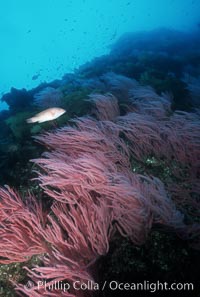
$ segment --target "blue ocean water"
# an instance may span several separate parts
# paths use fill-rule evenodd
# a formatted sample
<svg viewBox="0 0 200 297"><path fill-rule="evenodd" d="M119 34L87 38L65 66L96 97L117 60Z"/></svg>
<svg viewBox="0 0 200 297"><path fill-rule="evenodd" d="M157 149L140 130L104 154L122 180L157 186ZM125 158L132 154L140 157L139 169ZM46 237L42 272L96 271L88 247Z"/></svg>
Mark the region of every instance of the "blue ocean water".
<svg viewBox="0 0 200 297"><path fill-rule="evenodd" d="M0 55L0 95L7 93L13 87L18 89L25 88L29 90L43 82L49 82L55 79L60 79L66 73L72 72L80 66L96 57L107 54L110 50L110 46L122 35L127 32L135 32L165 27L167 28L190 32L198 28L200 20L200 0L194 0L109 0L111 1L103 0L36 0L32 1L22 0L8 0L0 2L0 36L1 40ZM0 102L0 110L8 108L5 102Z"/></svg>

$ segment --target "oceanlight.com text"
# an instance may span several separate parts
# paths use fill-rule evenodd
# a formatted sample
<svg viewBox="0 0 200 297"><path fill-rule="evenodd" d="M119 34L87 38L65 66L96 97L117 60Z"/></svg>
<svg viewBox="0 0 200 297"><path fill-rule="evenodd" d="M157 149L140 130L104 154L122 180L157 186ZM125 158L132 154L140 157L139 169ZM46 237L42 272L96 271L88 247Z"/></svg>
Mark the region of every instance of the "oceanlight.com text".
<svg viewBox="0 0 200 297"><path fill-rule="evenodd" d="M117 291L148 291L152 293L160 291L194 291L194 284L187 282L183 283L177 282L179 283L173 282L174 283L155 281L157 282L151 282L146 280L142 282L119 282L115 280L111 281L105 281L101 284L93 281L75 281L71 283L66 282L62 281L51 281L53 282L40 281L36 284L29 282L23 287L28 291L33 289L37 287L37 290L43 289L46 291L68 291L72 290L83 291L89 290L90 291L102 291L106 290Z"/></svg>

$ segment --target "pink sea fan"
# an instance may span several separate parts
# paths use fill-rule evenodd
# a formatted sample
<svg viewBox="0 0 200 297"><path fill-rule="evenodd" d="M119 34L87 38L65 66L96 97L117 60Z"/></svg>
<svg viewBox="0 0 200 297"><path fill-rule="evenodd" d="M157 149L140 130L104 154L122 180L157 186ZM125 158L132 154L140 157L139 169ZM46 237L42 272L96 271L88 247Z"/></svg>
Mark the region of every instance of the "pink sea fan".
<svg viewBox="0 0 200 297"><path fill-rule="evenodd" d="M33 160L38 167L37 178L41 187L50 199L52 203L48 214L44 214L41 205L29 194L27 202L23 202L18 194L9 188L0 190L1 203L0 212L0 242L2 263L9 263L13 261L22 261L36 254L42 255L42 267L26 268L35 285L28 291L21 285L17 285L17 290L30 297L51 296L90 296L90 292L77 291L71 290L64 292L49 289L52 281L66 281L71 284L75 281L88 281L93 280L92 268L98 258L108 252L110 243L117 233L130 238L134 244L143 244L153 224L163 225L175 231L185 239L195 238L198 247L199 231L199 226L186 226L184 222L184 216L177 208L172 198L159 178L140 174L133 172L131 162L133 158L144 165L146 157L153 156L166 162L179 182L187 180L189 185L198 178L199 146L198 130L199 116L186 113L164 114L168 107L153 91L148 89L150 99L146 101L140 90L138 97L143 107L136 106L137 111L120 117L118 111L115 107L111 116L108 113L108 109L117 105L116 101L111 98L107 101L100 94L94 98L98 113L103 112L103 116L100 121L85 117L75 120L72 127L66 127L36 137L36 140L44 144L50 151L44 154L41 158ZM150 113L151 106L157 106L162 112ZM47 283L47 289L43 284L39 290L36 283L40 280ZM181 176L183 167L188 169L191 174ZM165 181L168 190L170 189L168 181ZM176 166L170 166L174 160ZM110 107L105 107L106 102Z"/></svg>
<svg viewBox="0 0 200 297"><path fill-rule="evenodd" d="M187 85L187 89L190 93L191 97L191 103L195 106L199 108L200 104L200 76L196 77L194 77L186 73L185 74L183 80Z"/></svg>
<svg viewBox="0 0 200 297"><path fill-rule="evenodd" d="M0 198L1 196L0 205L1 205L0 210L0 222L2 222L8 218L16 212L21 210L21 209L26 207L21 199L21 197L8 186L3 187L5 188L0 188Z"/></svg>
<svg viewBox="0 0 200 297"><path fill-rule="evenodd" d="M111 85L113 89L121 90L123 89L128 91L138 86L138 82L135 79L129 78L125 76L118 74L117 74L113 72L109 72L105 74L102 77L107 83Z"/></svg>
<svg viewBox="0 0 200 297"><path fill-rule="evenodd" d="M45 108L56 107L60 107L62 103L61 101L63 97L63 95L60 89L56 89L51 87L46 87L38 93L34 95L34 101L38 107L45 109Z"/></svg>
<svg viewBox="0 0 200 297"><path fill-rule="evenodd" d="M62 158L58 156L58 159L72 157L72 159L76 158L85 153L93 155L98 152L103 154L115 163L120 164L124 166L129 166L129 151L127 147L123 141L119 137L120 129L114 123L110 122L99 122L89 118L81 118L75 121L76 127L66 127L59 129L53 133L46 133L41 136L34 137L36 140L45 145L53 150L56 150L55 154L62 153ZM36 163L41 162L37 158Z"/></svg>
<svg viewBox="0 0 200 297"><path fill-rule="evenodd" d="M199 140L200 130L199 119L198 115L193 114L193 117L187 113L176 113L165 120L156 120L154 117L145 115L138 113L128 113L130 114L118 118L117 123L120 127L121 131L130 142L130 147L133 157L141 161L144 161L145 157L152 156L163 159L170 163L173 160L180 163L183 166L187 166L196 172L199 165L200 157L199 159L200 145ZM183 169L179 166L174 169L174 173L178 173Z"/></svg>
<svg viewBox="0 0 200 297"><path fill-rule="evenodd" d="M196 113L189 113L180 111L175 113L170 117L170 121L167 123L164 122L163 129L167 131L169 142L170 142L174 152L175 160L177 160L181 163L192 168L193 173L190 171L193 177L199 171L200 165L200 138L199 140L200 132L200 116Z"/></svg>
<svg viewBox="0 0 200 297"><path fill-rule="evenodd" d="M102 79L108 87L108 90L113 93L116 97L123 100L127 100L129 97L129 92L133 89L139 85L139 84L135 79L129 78L125 76L117 74L113 72L108 72L102 76Z"/></svg>
<svg viewBox="0 0 200 297"><path fill-rule="evenodd" d="M54 250L51 255L47 255L43 260L43 266L37 266L31 269L25 266L25 268L31 281L28 281L26 285L18 284L14 284L17 291L20 296L38 297L45 296L56 296L77 297L92 296L92 292L80 290L74 290L74 282L82 283L93 282L93 278L88 270L88 269L82 267L77 263L75 261L71 261L69 266L69 258L66 258L59 253L58 251Z"/></svg>
<svg viewBox="0 0 200 297"><path fill-rule="evenodd" d="M109 210L101 201L98 206L92 205L83 206L79 205L69 207L65 204L61 203L54 203L52 207L52 211L55 217L49 216L49 224L44 234L44 238L51 246L51 251L43 259L43 266L30 269L26 267L28 275L35 284L28 291L21 285L17 285L17 290L26 294L29 296L63 296L91 296L89 291L83 292L81 289L79 293L72 287L75 282L85 283L93 280L92 274L90 272L90 268L100 256L106 254L108 250L111 232L110 223L111 217L109 214ZM57 284L61 284L67 283L70 287L70 289L65 291L54 288Z"/></svg>
<svg viewBox="0 0 200 297"><path fill-rule="evenodd" d="M28 282L27 287L23 285L16 285L16 289L20 296L40 297L45 296L50 297L48 296L58 297L62 296L67 297L77 297L92 296L92 291L75 290L72 285L76 282L81 284L82 283L93 282L93 279L90 274L86 271L81 270L78 265L74 265L72 269L65 265L61 264L57 264L53 266L48 265L43 267L36 267L31 270L29 268L25 267L28 272L28 275L31 279L31 285L32 286L28 287ZM62 261L65 262L65 258L63 257ZM23 292L23 295L19 294Z"/></svg>
<svg viewBox="0 0 200 297"><path fill-rule="evenodd" d="M109 208L105 205L104 201L100 201L96 204L78 204L69 206L66 204L54 202L51 209L51 214L45 217L40 205L31 196L30 208L22 202L18 194L8 188L7 190L1 190L0 195L2 198L1 204L3 216L2 217L0 233L1 237L0 243L1 249L0 256L2 257L1 263L22 262L26 261L33 255L37 255L46 254L41 258L45 266L35 268L32 270L28 269L30 275L35 284L41 279L46 279L47 285L38 289L37 285L28 289L21 285L17 285L16 289L28 296L41 296L41 294L48 296L50 283L64 280L69 282L94 280L88 271L89 267L97 260L99 256L108 253L109 243L113 232L111 223L112 217ZM69 292L65 292L63 296L79 296L73 289ZM5 198L8 198L10 205L14 204L13 209L6 204ZM52 296L57 296L53 289ZM49 278L52 281L48 282ZM18 205L21 206L19 210Z"/></svg>
<svg viewBox="0 0 200 297"><path fill-rule="evenodd" d="M42 211L41 205L37 203L34 197L29 195L26 203L23 202L18 194L8 187L5 189L0 188L1 205L0 210L0 257L1 255L0 263L6 264L14 262L23 262L28 260L34 255L38 254L42 254L48 251L48 247L45 242L43 235L44 230L45 226L45 215Z"/></svg>
<svg viewBox="0 0 200 297"><path fill-rule="evenodd" d="M105 156L97 154L95 158L88 155L77 159L73 162L62 164L54 163L52 155L47 163L45 159L40 159L39 164L43 169L47 170L47 174L40 174L39 179L41 186L47 194L54 199L72 205L80 204L89 205L96 205L96 211L100 212L98 203L102 201L109 208L110 226L107 230L112 227L111 223L115 222L114 226L122 234L128 236L135 243L139 244L143 243L153 222L159 223L177 228L179 225L183 224L181 215L177 212L172 202L164 191L162 183L155 179L149 179L132 174L127 171L117 173L117 166L113 164L108 160L103 165L101 161ZM105 213L103 218L106 219ZM88 223L83 225L89 226ZM92 214L88 217L92 218ZM69 211L72 212L73 208ZM65 218L68 216L65 214Z"/></svg>
<svg viewBox="0 0 200 297"><path fill-rule="evenodd" d="M63 203L73 204L80 203L93 204L100 200L104 201L109 208L113 218L116 227L120 233L128 235L137 244L143 242L151 226L152 222L158 222L175 227L182 224L182 218L179 213L175 211L174 205L165 192L162 185L155 179L149 179L140 177L130 172L130 165L126 159L126 155L122 158L123 151L118 150L117 134L113 137L109 137L110 127L114 130L114 123L110 126L110 122L106 122L99 126L92 121L90 127L87 120L82 119L78 124L78 128L73 128L62 130L57 133L46 134L43 140L48 147L48 140L50 145L53 149L58 142L56 151L45 154L43 158L34 160L44 171L39 174L40 185L50 197ZM149 149L145 144L141 147L141 143L145 138L137 141L138 149L142 149L141 158L142 158L146 149L148 155ZM156 140L160 146L159 130L155 124L152 128L156 128L157 134ZM142 132L148 133L150 131L148 125L144 128L144 122L142 122ZM155 131L149 134L149 142L152 146L152 134L154 137ZM161 212L162 207L168 209L166 212L167 218L164 214L164 210ZM128 125L124 125L124 129L129 131ZM151 188L151 197L148 193L149 188ZM116 124L116 132L119 128L119 124ZM130 129L130 134L134 133L134 129ZM108 153L112 146L112 154ZM90 139L90 141L85 143L85 139ZM76 157L74 156L73 151L76 151ZM104 138L101 137L103 130ZM104 127L109 123L107 129ZM155 206L160 205L160 209ZM99 142L100 139L104 141Z"/></svg>
<svg viewBox="0 0 200 297"><path fill-rule="evenodd" d="M165 92L167 93L162 93L162 95L161 96L157 94L153 88L149 86L138 86L133 89L131 89L129 93L130 95L130 101L137 112L144 114L142 115L148 114L153 116L159 119L166 118L166 116L170 114L171 110L171 105L173 98L172 94Z"/></svg>
<svg viewBox="0 0 200 297"><path fill-rule="evenodd" d="M120 114L117 98L111 94L102 95L100 94L92 94L88 97L90 98L89 100L95 104L95 108L93 111L93 115L94 113L98 120L107 120L114 121Z"/></svg>
<svg viewBox="0 0 200 297"><path fill-rule="evenodd" d="M102 161L105 157L101 154L97 154L94 158L88 155L79 158L67 164L60 165L53 162L52 155L47 164L46 159L40 159L38 164L48 171L48 174L40 174L39 179L41 183L41 186L50 197L63 203L75 204L80 203L86 205L95 205L98 211L100 211L98 203L106 203L106 205L109 210L109 216L111 220L116 222L116 226L121 225L120 231L121 229L127 230L123 224L125 220L129 221L129 226L134 226L131 228L135 229L135 233L139 235L136 231L138 229L143 231L143 219L140 213L142 206L140 202L134 197L134 189L131 185L126 177L121 174L117 174L117 167L108 160ZM59 179L55 178L59 175ZM136 234L134 238L138 238ZM103 219L106 219L105 214Z"/></svg>
<svg viewBox="0 0 200 297"><path fill-rule="evenodd" d="M200 131L200 119L197 113L176 112L171 116L161 120L149 115L145 115L134 112L124 116L118 117L116 123L120 129L122 134L127 142L133 158L144 164L148 158L155 157L160 163L159 159L165 161L165 166L169 169L172 176L177 179L176 185L173 186L174 182L169 180L167 186L168 189L181 209L185 209L186 212L191 210L194 213L198 214L199 204L198 198L199 194L199 186L198 188L200 169L200 143L199 139Z"/></svg>
<svg viewBox="0 0 200 297"><path fill-rule="evenodd" d="M162 144L164 144L161 137L160 130L160 126L154 120L152 116L145 116L139 113L133 112L135 113L128 113L127 115L119 117L116 123L121 131L122 134L129 144L129 149L131 153L134 158L140 161L144 161L146 157L150 156L156 153L156 156L161 156L163 152L162 149Z"/></svg>
<svg viewBox="0 0 200 297"><path fill-rule="evenodd" d="M69 259L68 262L73 260L83 268L90 264L92 262L96 260L99 256L107 253L109 248L109 243L112 233L111 220L112 222L112 216L104 201L101 201L97 204L89 204L79 203L69 206L63 203L55 202L52 207L52 211L59 220L59 225L50 215L49 218L50 223L46 230L45 239L53 245L61 256Z"/></svg>

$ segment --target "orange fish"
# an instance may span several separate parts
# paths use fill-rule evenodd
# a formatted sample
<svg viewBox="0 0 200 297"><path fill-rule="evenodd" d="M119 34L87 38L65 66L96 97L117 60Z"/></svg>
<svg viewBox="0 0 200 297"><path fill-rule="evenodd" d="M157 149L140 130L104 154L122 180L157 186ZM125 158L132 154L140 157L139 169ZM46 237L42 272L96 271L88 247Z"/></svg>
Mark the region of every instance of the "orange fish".
<svg viewBox="0 0 200 297"><path fill-rule="evenodd" d="M26 120L28 124L29 123L37 123L35 122L42 123L48 121L54 120L61 116L62 115L67 111L61 108L53 107L54 108L49 108L37 114L33 117L30 118Z"/></svg>

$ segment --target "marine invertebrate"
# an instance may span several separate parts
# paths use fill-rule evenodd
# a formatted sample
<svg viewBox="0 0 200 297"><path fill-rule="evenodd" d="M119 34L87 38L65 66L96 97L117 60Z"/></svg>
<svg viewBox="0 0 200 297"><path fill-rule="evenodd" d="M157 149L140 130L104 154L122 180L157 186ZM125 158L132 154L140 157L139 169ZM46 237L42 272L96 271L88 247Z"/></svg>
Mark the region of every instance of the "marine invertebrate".
<svg viewBox="0 0 200 297"><path fill-rule="evenodd" d="M45 109L46 108L61 106L61 101L63 97L62 91L60 89L51 87L47 87L43 89L40 92L35 94L34 97L34 103L41 108Z"/></svg>
<svg viewBox="0 0 200 297"><path fill-rule="evenodd" d="M100 94L92 94L89 96L91 103L92 101L95 105L95 108L93 112L99 120L108 120L113 121L116 117L120 115L120 113L117 98L111 94L102 95Z"/></svg>
<svg viewBox="0 0 200 297"><path fill-rule="evenodd" d="M187 85L187 89L190 93L191 95L191 102L194 106L199 108L200 102L200 76L196 77L190 76L189 74L185 74L183 80Z"/></svg>
<svg viewBox="0 0 200 297"><path fill-rule="evenodd" d="M131 89L129 93L131 102L132 102L134 108L139 112L144 115L145 114L153 115L157 118L163 118L170 114L171 110L171 105L173 98L172 94L167 93L163 93L160 97L151 86L138 86L133 89Z"/></svg>
<svg viewBox="0 0 200 297"><path fill-rule="evenodd" d="M0 262L5 264L15 262L23 262L27 260L34 255L41 254L47 252L48 248L45 242L43 235L45 223L46 214L42 212L41 204L37 203L34 197L30 195L27 198L26 204L24 203L18 193L7 187L7 189L0 188L1 205L0 210L0 237L1 235L0 246L1 250L0 255L1 257Z"/></svg>
<svg viewBox="0 0 200 297"><path fill-rule="evenodd" d="M40 267L26 268L29 276L34 281L34 286L28 291L21 285L17 285L17 289L28 296L59 296L60 292L55 290L51 291L52 282L61 281L69 283L72 287L62 296L88 296L92 291L75 291L72 285L74 281L91 281L96 278L91 269L100 257L108 252L110 243L114 238L116 234L130 238L133 243L137 245L144 243L153 224L163 225L176 232L185 239L197 238L197 247L199 236L199 225L186 225L182 214L161 180L155 176L148 176L146 172L142 174L132 170L131 162L132 158L142 163L148 157L152 155L159 159L165 160L170 165L175 160L179 166L170 167L174 175L181 178L182 166L186 166L191 173L188 183L196 176L198 158L199 144L197 132L193 128L199 116L185 113L163 116L170 103L166 97L161 99L151 89L147 89L149 98L145 94L144 89L140 89L137 98L141 100L141 105L135 106L135 111L120 117L116 99L114 96L93 95L92 99L96 105L96 115L101 120L85 117L74 120L72 125L35 137L38 141L47 147L49 151L39 158L31 161L38 166L36 178L45 194L51 199L51 206L44 211L40 203L29 194L27 202L23 202L18 194L9 188L0 190L1 203L0 214L1 227L0 232L0 254L2 263L9 263L15 261L23 261L35 254L39 255L42 263ZM149 114L149 110L157 105L161 113ZM41 280L47 282L38 288L37 283ZM113 113L109 114L109 107L113 107ZM188 206L192 203L188 198Z"/></svg>
<svg viewBox="0 0 200 297"><path fill-rule="evenodd" d="M125 100L129 98L129 91L133 89L138 86L138 82L134 79L129 78L125 76L117 74L113 72L109 72L103 75L102 74L102 79L107 86L110 91L120 100Z"/></svg>

